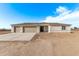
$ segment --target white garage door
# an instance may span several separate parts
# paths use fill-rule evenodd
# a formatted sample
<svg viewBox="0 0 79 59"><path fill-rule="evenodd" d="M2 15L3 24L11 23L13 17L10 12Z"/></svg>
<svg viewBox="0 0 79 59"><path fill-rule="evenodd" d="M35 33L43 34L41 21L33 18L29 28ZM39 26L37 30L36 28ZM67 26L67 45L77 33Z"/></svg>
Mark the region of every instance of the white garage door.
<svg viewBox="0 0 79 59"><path fill-rule="evenodd" d="M16 27L15 29L16 30L14 31L19 33L20 31L20 27Z"/></svg>
<svg viewBox="0 0 79 59"><path fill-rule="evenodd" d="M26 33L31 32L37 32L37 28L35 26L31 26L29 27L24 27L24 32L28 32Z"/></svg>

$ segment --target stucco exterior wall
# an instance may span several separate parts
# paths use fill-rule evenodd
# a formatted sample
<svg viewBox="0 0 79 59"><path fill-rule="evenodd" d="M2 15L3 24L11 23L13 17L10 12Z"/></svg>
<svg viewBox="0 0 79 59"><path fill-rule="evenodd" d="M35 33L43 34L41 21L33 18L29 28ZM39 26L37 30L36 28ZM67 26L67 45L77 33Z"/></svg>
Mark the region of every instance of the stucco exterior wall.
<svg viewBox="0 0 79 59"><path fill-rule="evenodd" d="M23 33L30 32L40 33L40 26L27 26L29 27L25 26L18 26L20 27L14 26L16 27L12 26L11 31L12 32L18 32L22 33L25 32ZM71 27L70 26L66 26L66 29L64 30L62 30L62 26L54 26L48 25L50 26L46 26L44 29L45 31L52 32L71 32ZM16 29L15 30L15 28L16 28Z"/></svg>
<svg viewBox="0 0 79 59"><path fill-rule="evenodd" d="M14 30L14 26L11 26L11 31L13 34Z"/></svg>
<svg viewBox="0 0 79 59"><path fill-rule="evenodd" d="M37 30L36 30L38 34L40 31L40 26L37 26Z"/></svg>
<svg viewBox="0 0 79 59"><path fill-rule="evenodd" d="M66 26L66 29L64 30L62 30L62 26L50 26L50 32L71 32L71 30L70 26Z"/></svg>

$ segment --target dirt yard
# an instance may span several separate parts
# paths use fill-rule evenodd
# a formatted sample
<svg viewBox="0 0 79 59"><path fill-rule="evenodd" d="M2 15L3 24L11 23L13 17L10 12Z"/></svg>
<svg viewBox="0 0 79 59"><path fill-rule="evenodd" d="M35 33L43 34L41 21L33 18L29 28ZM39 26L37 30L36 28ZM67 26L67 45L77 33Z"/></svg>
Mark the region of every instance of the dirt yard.
<svg viewBox="0 0 79 59"><path fill-rule="evenodd" d="M42 33L38 34L38 38L35 40L33 39L32 41L28 42L0 42L0 55L4 56L2 55L7 56L79 56L79 32L76 32L72 33Z"/></svg>
<svg viewBox="0 0 79 59"><path fill-rule="evenodd" d="M3 34L7 34L12 32L9 30L0 30L0 35Z"/></svg>

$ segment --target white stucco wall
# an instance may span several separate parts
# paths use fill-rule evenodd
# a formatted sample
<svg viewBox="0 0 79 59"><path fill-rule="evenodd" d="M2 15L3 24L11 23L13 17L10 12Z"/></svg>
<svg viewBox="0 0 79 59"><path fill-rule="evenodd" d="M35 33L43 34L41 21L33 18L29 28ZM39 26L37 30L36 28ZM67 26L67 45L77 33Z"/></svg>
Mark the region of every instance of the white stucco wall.
<svg viewBox="0 0 79 59"><path fill-rule="evenodd" d="M40 26L37 26L37 30L36 30L38 34L40 31Z"/></svg>
<svg viewBox="0 0 79 59"><path fill-rule="evenodd" d="M48 29L47 28L48 27L44 28L46 31L48 30L48 32L71 32L71 27L70 26L66 26L66 30L62 30L62 26L50 26L49 24ZM40 33L40 26L35 26L37 27L31 28L30 29L26 27L26 31L27 29L29 33L29 30L31 32ZM16 32L18 32L22 33L23 31L23 26L19 26L21 27L18 27ZM12 32L14 32L14 26L12 26L11 31Z"/></svg>
<svg viewBox="0 0 79 59"><path fill-rule="evenodd" d="M62 30L62 26L50 26L50 32L71 32L71 30L70 26L66 26L66 29L64 30Z"/></svg>
<svg viewBox="0 0 79 59"><path fill-rule="evenodd" d="M23 27L24 26L20 27L20 31L22 34L23 30Z"/></svg>
<svg viewBox="0 0 79 59"><path fill-rule="evenodd" d="M48 26L48 31L50 34L51 28L51 26Z"/></svg>
<svg viewBox="0 0 79 59"><path fill-rule="evenodd" d="M14 32L14 26L11 26L11 32Z"/></svg>

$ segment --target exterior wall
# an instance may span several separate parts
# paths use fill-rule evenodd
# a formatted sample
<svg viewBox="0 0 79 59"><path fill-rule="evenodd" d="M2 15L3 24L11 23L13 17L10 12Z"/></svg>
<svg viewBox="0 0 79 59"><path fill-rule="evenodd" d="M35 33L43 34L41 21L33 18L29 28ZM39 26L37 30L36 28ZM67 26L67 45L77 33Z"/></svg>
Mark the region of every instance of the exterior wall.
<svg viewBox="0 0 79 59"><path fill-rule="evenodd" d="M48 26L48 32L52 31L51 30L51 26Z"/></svg>
<svg viewBox="0 0 79 59"><path fill-rule="evenodd" d="M64 30L62 30L62 26L50 26L50 32L71 32L71 30L70 26L66 26L66 29Z"/></svg>
<svg viewBox="0 0 79 59"><path fill-rule="evenodd" d="M11 31L13 34L14 30L14 26L11 27Z"/></svg>
<svg viewBox="0 0 79 59"><path fill-rule="evenodd" d="M37 26L37 33L41 32L40 31L40 26Z"/></svg>
<svg viewBox="0 0 79 59"><path fill-rule="evenodd" d="M24 26L20 27L20 31L22 34L23 30L23 27Z"/></svg>
<svg viewBox="0 0 79 59"><path fill-rule="evenodd" d="M24 31L24 33L27 32L31 32L40 33L40 26L27 26L29 27L25 26L21 26L17 27L16 25L16 27L12 26L11 31L12 32L23 33ZM50 32L71 32L71 30L70 26L66 26L66 30L62 30L62 26L49 26L51 25L44 27L44 29L47 33L47 31ZM25 30L26 30L27 31L25 31Z"/></svg>

